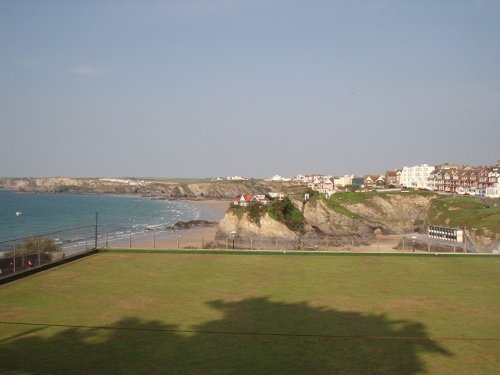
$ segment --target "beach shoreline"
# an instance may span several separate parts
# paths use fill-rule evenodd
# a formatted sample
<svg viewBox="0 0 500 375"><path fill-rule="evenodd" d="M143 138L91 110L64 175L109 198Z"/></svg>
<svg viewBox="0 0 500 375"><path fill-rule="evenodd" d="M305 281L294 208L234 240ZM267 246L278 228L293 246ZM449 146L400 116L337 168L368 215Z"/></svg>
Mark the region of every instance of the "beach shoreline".
<svg viewBox="0 0 500 375"><path fill-rule="evenodd" d="M230 204L231 200L220 200L208 199L206 200L175 200L179 202L185 202L197 206L201 206L209 209L215 215L214 225L207 225L197 226L195 225L185 229L170 228L165 230L144 232L131 234L128 238L121 239L121 241L114 241L105 245L110 248L127 248L154 249L172 249L195 248L203 248L209 243L214 241L219 221L223 218ZM190 220L195 220L195 217Z"/></svg>

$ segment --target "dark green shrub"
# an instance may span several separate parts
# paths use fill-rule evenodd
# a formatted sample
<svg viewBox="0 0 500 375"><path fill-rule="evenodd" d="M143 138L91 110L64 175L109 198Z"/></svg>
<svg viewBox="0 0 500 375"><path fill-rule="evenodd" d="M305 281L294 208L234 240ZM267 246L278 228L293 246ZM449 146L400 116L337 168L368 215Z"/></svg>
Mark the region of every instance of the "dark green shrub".
<svg viewBox="0 0 500 375"><path fill-rule="evenodd" d="M266 211L265 207L261 204L259 203L255 203L251 202L246 208L247 208L247 216L250 221L260 226L260 221L262 217L263 217Z"/></svg>
<svg viewBox="0 0 500 375"><path fill-rule="evenodd" d="M292 202L287 196L281 200L275 200L271 202L268 206L267 211L270 217L282 223L287 226L290 230L302 233L306 232L304 226L306 222L302 213Z"/></svg>
<svg viewBox="0 0 500 375"><path fill-rule="evenodd" d="M319 192L314 190L311 188L307 188L302 196L303 199L305 194L309 194L309 198L310 200L314 200L320 197L320 193Z"/></svg>

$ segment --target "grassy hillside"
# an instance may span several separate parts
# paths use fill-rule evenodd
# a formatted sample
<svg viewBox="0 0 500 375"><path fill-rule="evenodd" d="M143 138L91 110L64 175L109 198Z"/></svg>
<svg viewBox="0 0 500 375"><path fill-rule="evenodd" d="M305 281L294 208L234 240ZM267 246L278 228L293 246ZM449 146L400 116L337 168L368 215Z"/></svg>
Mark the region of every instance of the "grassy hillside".
<svg viewBox="0 0 500 375"><path fill-rule="evenodd" d="M432 224L471 229L479 229L483 228L498 234L500 233L500 199L479 199L474 197L460 196L440 196L432 201L429 211L429 219Z"/></svg>

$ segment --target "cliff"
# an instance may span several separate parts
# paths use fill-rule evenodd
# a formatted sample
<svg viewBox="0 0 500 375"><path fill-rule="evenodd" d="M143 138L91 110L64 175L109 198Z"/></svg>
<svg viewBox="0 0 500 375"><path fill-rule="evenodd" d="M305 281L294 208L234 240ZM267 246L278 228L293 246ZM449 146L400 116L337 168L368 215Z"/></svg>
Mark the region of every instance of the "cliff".
<svg viewBox="0 0 500 375"><path fill-rule="evenodd" d="M260 220L260 225L252 221L245 215L240 218L235 214L229 211L219 223L218 230L216 236L216 240L222 240L227 238L231 238L231 232L237 232L238 239L248 241L251 239L278 239L295 241L300 237L297 233L292 231L283 224L273 219L266 213Z"/></svg>
<svg viewBox="0 0 500 375"><path fill-rule="evenodd" d="M372 242L377 234L398 234L425 231L429 223L451 227L466 228L469 236L479 251L490 251L497 248L500 241L500 200L488 200L471 197L441 196L427 192L385 193L368 192L364 193L336 193L329 200L318 195L305 203L297 198L291 201L302 212L304 223L304 231L292 231L284 224L272 219L267 212L262 218L259 226L248 214L239 216L229 211L219 225L217 239L229 238L231 231L236 231L239 239L258 238L269 241L276 239L295 241L302 239L327 239L338 245L350 243L365 244Z"/></svg>
<svg viewBox="0 0 500 375"><path fill-rule="evenodd" d="M164 199L230 199L240 194L267 194L272 191L281 192L289 192L299 189L303 189L302 185L291 183L270 182L261 180L239 181L209 181L203 180L187 182L172 180L150 179L110 179L54 177L56 178L0 178L0 188L17 190L23 192L58 193L105 194L136 194Z"/></svg>
<svg viewBox="0 0 500 375"><path fill-rule="evenodd" d="M340 244L349 242L360 243L369 243L375 238L375 231L385 234L398 234L420 231L430 223L444 226L466 228L470 237L480 248L492 250L500 243L500 199L490 200L459 196L439 196L429 192L385 193L368 192L362 193L336 193L328 200L315 194L305 205L302 201L305 185L294 183L270 182L261 180L239 181L175 180L157 179L112 179L55 177L57 178L0 178L0 187L25 192L99 194L134 194L162 199L230 199L240 194L267 194L271 192L278 192L289 196L296 207L301 211L304 220L303 231L294 231L282 223L278 222L268 215L262 218L260 225L246 218L228 214L221 222L217 235L219 239L229 237L231 231L236 229L239 236L249 238L288 238L292 241L302 238L330 238Z"/></svg>
<svg viewBox="0 0 500 375"><path fill-rule="evenodd" d="M229 211L219 225L217 238L222 239L230 236L231 231L236 231L240 238L260 237L269 239L276 238L287 238L291 240L321 238L328 238L337 244L354 243L358 244L371 242L375 237L375 233L392 234L400 234L420 229L424 223L427 214L427 210L432 195L423 195L417 194L403 195L403 193L384 194L370 193L336 193L328 200L318 196L306 202L298 199L293 200L293 204L302 212L305 224L303 233L292 231L283 224L273 219L266 213L258 226L247 214L240 217Z"/></svg>

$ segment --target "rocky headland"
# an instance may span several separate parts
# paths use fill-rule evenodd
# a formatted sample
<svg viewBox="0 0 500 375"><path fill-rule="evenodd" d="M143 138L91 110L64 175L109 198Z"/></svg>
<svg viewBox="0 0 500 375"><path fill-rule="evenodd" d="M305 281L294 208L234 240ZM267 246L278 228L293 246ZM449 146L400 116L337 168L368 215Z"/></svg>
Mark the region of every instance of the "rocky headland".
<svg viewBox="0 0 500 375"><path fill-rule="evenodd" d="M294 208L295 218L301 217L299 225L293 226L275 211L272 215L264 209L258 212L257 218L240 211L229 209L218 225L216 239L220 240L229 238L234 231L240 239L258 238L272 240L279 239L293 241L304 239L328 239L339 245L348 243L363 244L373 242L377 234L397 235L407 233L424 231L428 224L467 228L471 238L480 248L493 250L500 242L500 200L483 200L472 197L443 197L433 193L416 191L384 193L370 192L336 193L329 199L318 195L304 202L303 195L307 187L302 184L290 182L271 182L262 180L234 181L137 179L58 178L0 178L0 188L16 190L20 192L43 193L114 194L131 194L160 199L229 200L240 194L268 194L272 192L286 195ZM178 228L190 228L214 224L212 223L178 223Z"/></svg>

